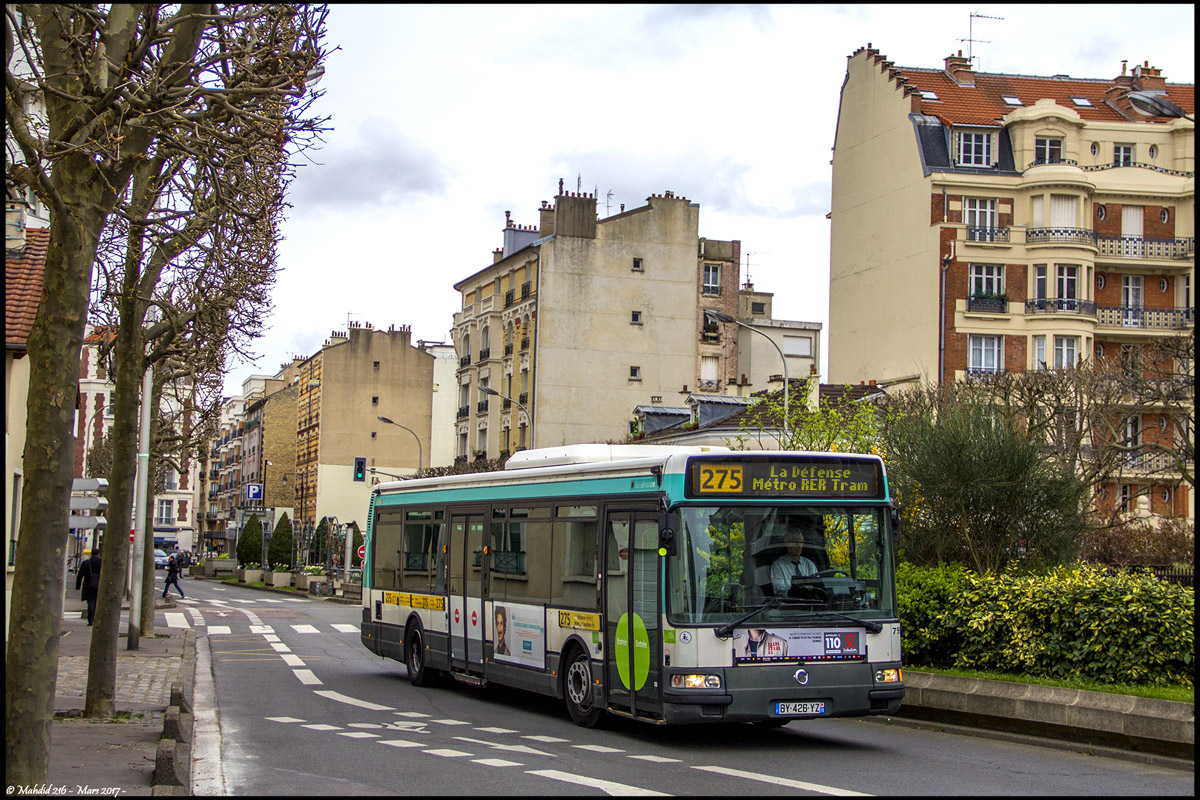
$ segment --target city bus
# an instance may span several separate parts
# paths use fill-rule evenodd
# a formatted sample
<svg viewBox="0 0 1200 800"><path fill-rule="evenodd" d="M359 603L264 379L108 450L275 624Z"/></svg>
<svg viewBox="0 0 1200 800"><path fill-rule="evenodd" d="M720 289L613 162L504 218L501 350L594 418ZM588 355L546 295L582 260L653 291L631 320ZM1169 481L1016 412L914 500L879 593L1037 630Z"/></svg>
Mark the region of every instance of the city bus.
<svg viewBox="0 0 1200 800"><path fill-rule="evenodd" d="M785 451L732 451L726 447L586 444L517 452L500 471L382 483L372 493L365 551L361 641L372 653L404 663L413 686L448 678L475 686L503 685L559 698L575 724L591 728L607 713L655 723L753 722L773 727L795 720L895 713L904 694L894 569L898 524L881 458L871 455Z"/></svg>

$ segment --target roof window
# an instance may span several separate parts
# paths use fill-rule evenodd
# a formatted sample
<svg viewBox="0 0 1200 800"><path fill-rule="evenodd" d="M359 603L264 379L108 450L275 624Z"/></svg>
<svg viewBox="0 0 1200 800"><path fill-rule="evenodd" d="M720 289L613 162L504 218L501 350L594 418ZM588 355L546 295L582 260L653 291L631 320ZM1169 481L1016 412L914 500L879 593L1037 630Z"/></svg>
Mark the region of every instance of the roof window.
<svg viewBox="0 0 1200 800"><path fill-rule="evenodd" d="M1092 107L1093 104L1086 98L1078 97L1071 97L1072 102L1077 106L1086 107Z"/></svg>
<svg viewBox="0 0 1200 800"><path fill-rule="evenodd" d="M934 91L925 89L922 89L921 92L923 99L936 101L940 101L940 99Z"/></svg>
<svg viewBox="0 0 1200 800"><path fill-rule="evenodd" d="M1010 95L1003 95L1002 100L1007 104L1012 105L1023 106L1022 101L1018 97Z"/></svg>

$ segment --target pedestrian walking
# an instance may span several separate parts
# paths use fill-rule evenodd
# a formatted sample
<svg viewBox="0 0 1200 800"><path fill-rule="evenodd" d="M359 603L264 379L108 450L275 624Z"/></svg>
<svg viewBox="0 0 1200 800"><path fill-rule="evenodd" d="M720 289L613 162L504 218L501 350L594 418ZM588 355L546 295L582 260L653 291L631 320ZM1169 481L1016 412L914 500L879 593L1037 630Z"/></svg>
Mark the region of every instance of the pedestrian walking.
<svg viewBox="0 0 1200 800"><path fill-rule="evenodd" d="M93 625L94 617L100 582L100 570L101 566L100 549L96 548L88 559L81 565L77 573L76 590L82 589L81 597L87 604L87 618L89 627Z"/></svg>
<svg viewBox="0 0 1200 800"><path fill-rule="evenodd" d="M173 553L168 560L166 577L162 597L167 597L168 592L170 585L174 584L182 599L185 595L179 583L180 567L175 555Z"/></svg>

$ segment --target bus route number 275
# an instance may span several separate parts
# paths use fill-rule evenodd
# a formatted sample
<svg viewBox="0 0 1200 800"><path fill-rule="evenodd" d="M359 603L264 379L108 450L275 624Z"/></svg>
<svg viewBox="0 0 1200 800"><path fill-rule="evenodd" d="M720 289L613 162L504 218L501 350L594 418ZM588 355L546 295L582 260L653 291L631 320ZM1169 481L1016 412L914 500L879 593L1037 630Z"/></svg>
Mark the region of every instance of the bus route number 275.
<svg viewBox="0 0 1200 800"><path fill-rule="evenodd" d="M744 484L743 477L743 466L739 464L704 464L699 466L699 480L698 493L726 493L743 491Z"/></svg>

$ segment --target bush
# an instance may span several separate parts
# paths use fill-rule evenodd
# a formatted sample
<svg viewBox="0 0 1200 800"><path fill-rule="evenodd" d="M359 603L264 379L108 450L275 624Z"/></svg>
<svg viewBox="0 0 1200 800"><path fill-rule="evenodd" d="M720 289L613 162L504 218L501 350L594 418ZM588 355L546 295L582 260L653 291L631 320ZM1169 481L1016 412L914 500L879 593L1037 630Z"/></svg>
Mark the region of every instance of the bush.
<svg viewBox="0 0 1200 800"><path fill-rule="evenodd" d="M1190 521L1180 518L1161 521L1156 525L1147 520L1137 520L1115 527L1088 531L1080 540L1080 558L1086 561L1111 566L1146 565L1194 565L1194 528Z"/></svg>
<svg viewBox="0 0 1200 800"><path fill-rule="evenodd" d="M268 562L274 571L287 571L291 569L293 554L292 529L286 513L284 513L279 520L274 529L268 544Z"/></svg>
<svg viewBox="0 0 1200 800"><path fill-rule="evenodd" d="M898 598L906 660L912 664L1026 674L1055 678L1078 676L1101 682L1159 685L1194 685L1194 590L1144 575L1121 572L1110 574L1090 566L1059 567L1044 573L977 575L958 567L918 568L902 563L898 570Z"/></svg>
<svg viewBox="0 0 1200 800"><path fill-rule="evenodd" d="M237 556L239 564L242 568L248 568L247 565L252 562L259 563L262 559L262 539L261 524L257 517L250 517L244 526L237 540Z"/></svg>

